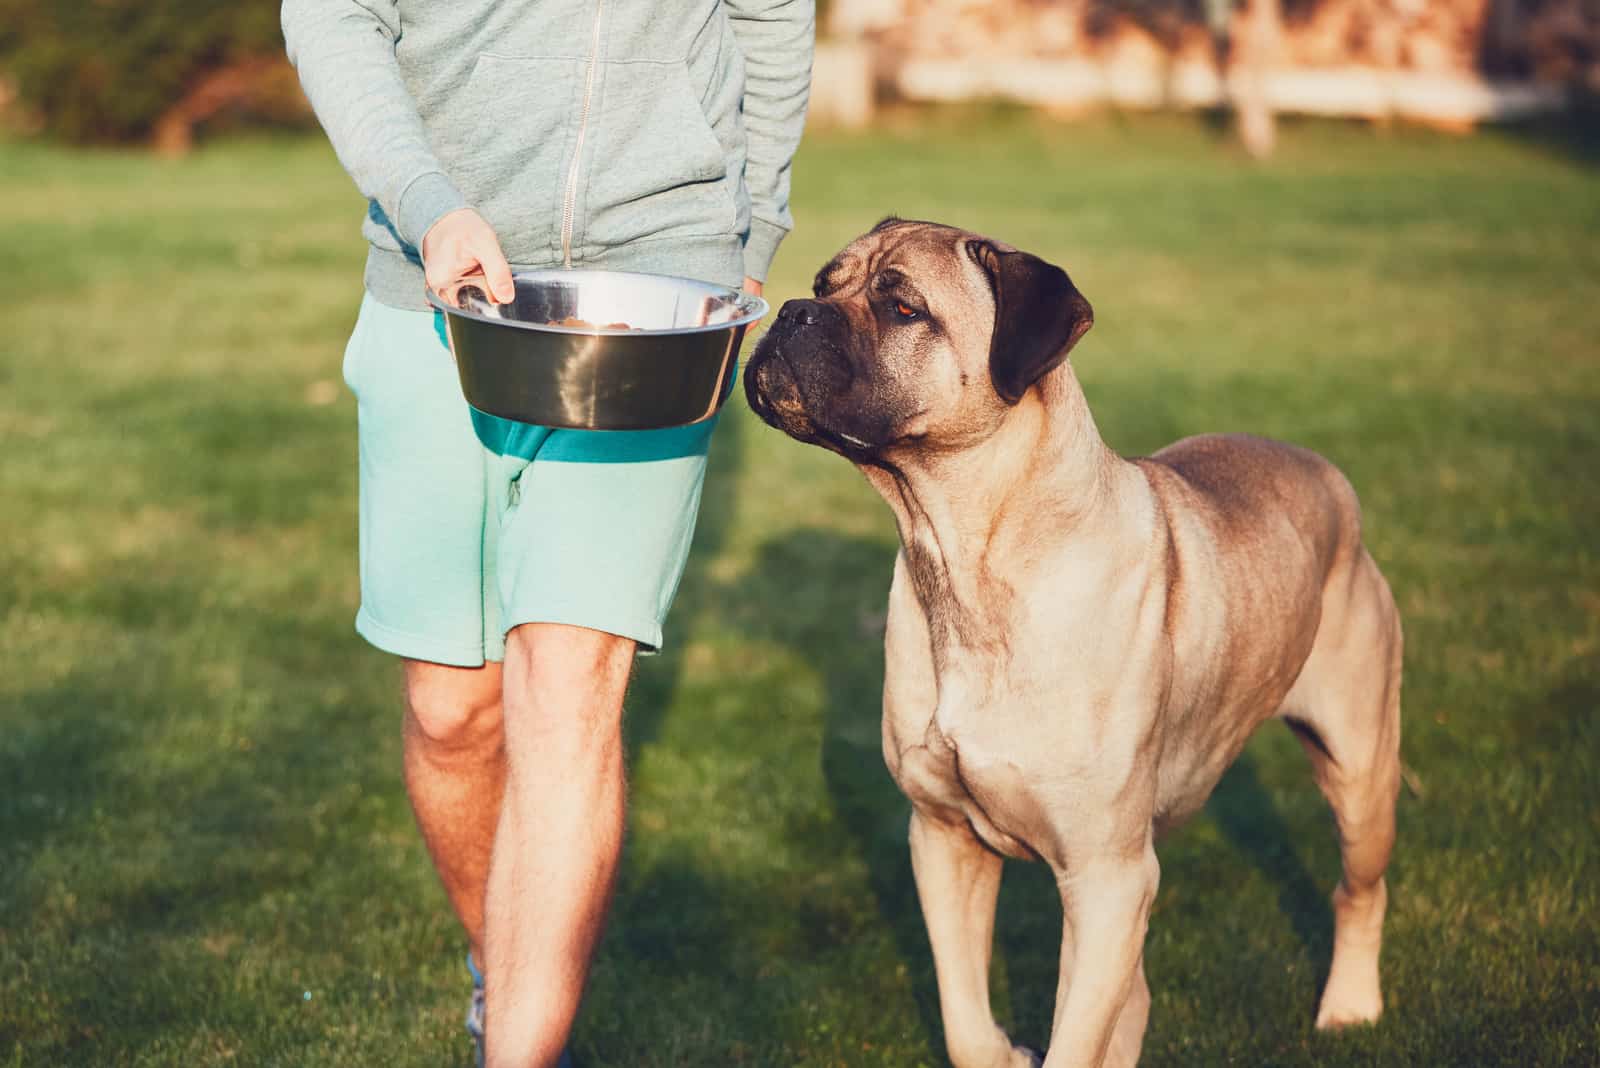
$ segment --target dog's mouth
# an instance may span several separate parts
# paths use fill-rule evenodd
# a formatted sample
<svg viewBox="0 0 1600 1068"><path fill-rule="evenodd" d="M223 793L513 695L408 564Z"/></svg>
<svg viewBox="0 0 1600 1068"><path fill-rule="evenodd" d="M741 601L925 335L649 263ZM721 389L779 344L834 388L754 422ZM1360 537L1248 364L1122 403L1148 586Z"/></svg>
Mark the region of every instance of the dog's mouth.
<svg viewBox="0 0 1600 1068"><path fill-rule="evenodd" d="M751 408L764 422L792 436L802 436L811 422L798 387L798 379L792 365L777 346L765 337L748 363L745 376L746 397Z"/></svg>
<svg viewBox="0 0 1600 1068"><path fill-rule="evenodd" d="M747 367L745 378L746 396L752 410L765 422L798 441L828 449L857 464L877 464L879 453L884 446L858 434L831 427L818 420L813 413L815 405L808 403L802 377L789 353L770 333L758 347Z"/></svg>
<svg viewBox="0 0 1600 1068"><path fill-rule="evenodd" d="M830 364L844 361L835 359L832 352L812 353L804 366L796 361L793 349L793 332L780 328L785 324L780 324L762 338L751 357L745 378L747 398L752 408L764 421L791 436L809 443L815 441L821 429L812 413L820 407L816 394L828 392L826 386L832 386L834 392L848 384L848 371L841 374L836 369L830 377L842 380L819 384L812 360Z"/></svg>

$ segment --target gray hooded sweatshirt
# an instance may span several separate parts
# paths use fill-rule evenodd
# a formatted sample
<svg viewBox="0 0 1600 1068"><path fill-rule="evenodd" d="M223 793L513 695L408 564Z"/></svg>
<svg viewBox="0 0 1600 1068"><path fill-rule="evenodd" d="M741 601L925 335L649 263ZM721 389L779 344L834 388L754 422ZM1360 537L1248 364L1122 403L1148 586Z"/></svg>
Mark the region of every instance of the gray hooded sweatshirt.
<svg viewBox="0 0 1600 1068"><path fill-rule="evenodd" d="M365 284L374 297L396 307L427 309L418 247L432 224L449 211L472 206L494 227L512 267L591 266L682 274L736 285L741 274L764 280L777 246L793 224L788 206L791 161L803 127L813 47L814 0L283 0L282 23L289 57L343 165L370 201L363 231L371 246Z"/></svg>

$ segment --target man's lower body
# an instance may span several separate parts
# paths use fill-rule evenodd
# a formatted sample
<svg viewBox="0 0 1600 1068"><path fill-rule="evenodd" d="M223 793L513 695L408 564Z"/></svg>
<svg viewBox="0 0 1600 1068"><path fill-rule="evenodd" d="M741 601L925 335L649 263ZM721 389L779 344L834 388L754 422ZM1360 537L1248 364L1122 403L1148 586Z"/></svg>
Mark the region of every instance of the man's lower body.
<svg viewBox="0 0 1600 1068"><path fill-rule="evenodd" d="M556 1065L569 1033L611 895L623 834L626 791L620 716L634 652L660 647L663 623L689 551L712 425L629 433L568 431L517 424L470 412L460 394L454 363L432 314L390 308L368 296L346 354L345 373L360 409L362 605L356 628L374 644L403 658L405 669L404 763L407 789L425 842L485 979L487 1051L490 1068Z"/></svg>

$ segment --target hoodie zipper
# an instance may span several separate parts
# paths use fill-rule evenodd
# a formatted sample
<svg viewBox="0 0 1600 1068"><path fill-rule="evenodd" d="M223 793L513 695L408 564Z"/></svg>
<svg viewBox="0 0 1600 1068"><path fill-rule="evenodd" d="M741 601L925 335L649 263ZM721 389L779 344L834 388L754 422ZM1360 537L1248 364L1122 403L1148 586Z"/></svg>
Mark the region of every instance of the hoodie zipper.
<svg viewBox="0 0 1600 1068"><path fill-rule="evenodd" d="M575 203L586 135L590 116L601 38L604 0L598 0L593 23L592 42L580 115L580 122L572 160L569 168L563 205L561 235L564 267L572 268L572 242L575 218Z"/></svg>

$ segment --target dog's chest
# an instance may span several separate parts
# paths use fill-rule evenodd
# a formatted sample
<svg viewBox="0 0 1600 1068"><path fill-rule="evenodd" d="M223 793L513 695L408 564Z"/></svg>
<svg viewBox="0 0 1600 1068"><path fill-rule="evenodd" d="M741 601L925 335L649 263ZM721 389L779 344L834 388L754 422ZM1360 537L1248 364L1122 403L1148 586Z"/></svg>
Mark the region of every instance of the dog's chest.
<svg viewBox="0 0 1600 1068"><path fill-rule="evenodd" d="M896 776L899 787L915 804L965 818L984 842L1003 855L1034 860L1038 852L1028 844L1032 801L1023 762L997 744L1006 737L1002 723L1007 711L982 698L983 688L958 675L941 677L938 705L902 722L900 756Z"/></svg>

